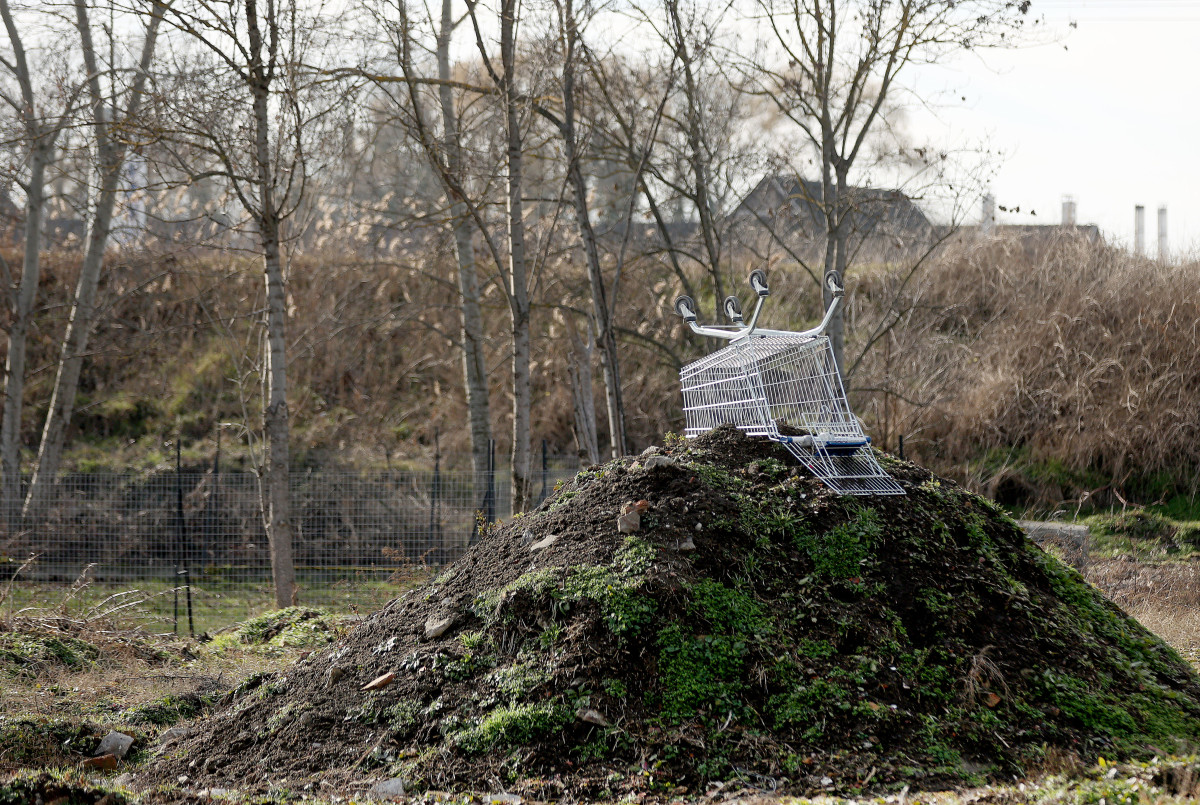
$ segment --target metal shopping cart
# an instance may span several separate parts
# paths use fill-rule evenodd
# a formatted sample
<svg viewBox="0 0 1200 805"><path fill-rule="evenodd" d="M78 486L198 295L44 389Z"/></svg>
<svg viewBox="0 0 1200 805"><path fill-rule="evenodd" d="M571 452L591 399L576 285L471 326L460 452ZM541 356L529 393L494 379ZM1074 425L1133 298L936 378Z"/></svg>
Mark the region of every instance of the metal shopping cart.
<svg viewBox="0 0 1200 805"><path fill-rule="evenodd" d="M749 323L745 323L739 299L730 295L722 306L732 325L702 326L697 323L695 302L688 296L679 296L674 308L696 334L729 340L729 344L710 355L683 367L680 373L686 423L685 435L690 439L724 423L732 424L750 435L765 436L780 443L817 477L838 493L856 495L904 495L904 489L879 466L859 422L849 408L826 329L843 296L843 289L832 274L826 279L834 297L819 326L800 332L759 329L757 324L764 300L769 294L765 273L757 269L749 277L758 299Z"/></svg>

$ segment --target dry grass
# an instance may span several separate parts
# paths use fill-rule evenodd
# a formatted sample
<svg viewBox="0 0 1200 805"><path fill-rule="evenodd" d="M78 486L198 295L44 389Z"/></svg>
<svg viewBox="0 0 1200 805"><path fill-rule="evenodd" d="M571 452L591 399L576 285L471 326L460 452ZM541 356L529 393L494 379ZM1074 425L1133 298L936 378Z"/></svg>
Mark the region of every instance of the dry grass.
<svg viewBox="0 0 1200 805"><path fill-rule="evenodd" d="M156 595L133 589L97 597L83 605L91 586L86 570L74 585L37 605L17 607L12 580L0 590L0 713L59 719L72 718L106 722L128 708L163 699L236 684L242 677L272 665L270 657L250 651L207 652L197 642L162 634L170 627L150 608Z"/></svg>
<svg viewBox="0 0 1200 805"><path fill-rule="evenodd" d="M990 492L1004 467L969 468L965 459L990 455L1021 455L1055 471L1042 473L1046 494L1118 502L1113 493L1144 493L1160 485L1163 474L1196 492L1197 475L1183 471L1200 463L1200 273L1196 264L1162 265L1077 238L1063 237L1035 250L1018 240L992 239L960 244L948 250L901 293L900 323L866 360L854 384L867 388L891 388L888 411L875 399L874 417L893 431L908 434L908 443L922 459L939 468L957 467L957 475ZM859 334L868 333L881 304L893 296L900 278L892 275L863 285ZM1077 488L1053 491L1053 485Z"/></svg>
<svg viewBox="0 0 1200 805"><path fill-rule="evenodd" d="M1182 471L1200 464L1200 275L1196 263L1162 266L1119 250L1067 236L1038 243L1009 238L966 240L945 247L914 275L903 265L872 265L849 273L846 321L855 405L879 446L895 451L901 434L912 457L991 494L1016 475L1033 501L1053 505L1065 498L1107 505L1155 494L1155 490L1200 491L1200 477ZM293 424L296 450L336 450L338 460L428 458L437 432L444 452L467 450L453 265L447 244L431 234L419 257L375 259L347 251L296 258L289 285ZM106 278L103 292L111 312L97 327L75 427L88 435L94 462L143 459L180 429L201 455L209 453L216 424L257 418L259 266L244 255L182 250L177 253L126 255ZM710 346L686 332L667 306L680 288L670 269L654 260L638 260L623 276L619 320L627 423L636 448L681 425L676 365L705 353ZM586 276L569 249L548 259L533 315L534 439L548 438L552 454L573 451L567 324L588 308ZM508 434L508 315L497 287L486 286L484 308L494 431L503 456ZM30 347L32 365L53 366L76 269L73 255L48 255L44 288L47 312ZM818 317L817 296L807 275L778 268L764 324L803 327ZM27 441L35 443L54 372L31 377ZM758 264L737 258L733 274Z"/></svg>
<svg viewBox="0 0 1200 805"><path fill-rule="evenodd" d="M1168 642L1186 659L1200 670L1200 563L1157 563L1139 562L1128 559L1103 559L1094 561L1087 568L1087 578L1146 627Z"/></svg>

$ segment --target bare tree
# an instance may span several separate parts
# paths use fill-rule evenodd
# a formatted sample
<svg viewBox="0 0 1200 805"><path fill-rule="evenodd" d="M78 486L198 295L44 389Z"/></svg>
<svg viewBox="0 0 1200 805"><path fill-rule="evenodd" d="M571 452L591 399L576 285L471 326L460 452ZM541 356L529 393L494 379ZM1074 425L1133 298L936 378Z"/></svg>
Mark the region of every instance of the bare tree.
<svg viewBox="0 0 1200 805"><path fill-rule="evenodd" d="M577 230L583 250L589 280L593 320L605 387L611 456L615 458L627 452L618 352L613 323L616 295L608 291L600 260L600 253L589 207L589 186L583 171L581 149L577 131L576 90L578 65L582 57L580 38L580 13L573 0L559 0L557 7L558 12L561 67L560 85L562 106L561 118L556 120L563 144L566 177L572 191Z"/></svg>
<svg viewBox="0 0 1200 805"><path fill-rule="evenodd" d="M290 509L287 341L287 258L284 248L285 226L303 202L308 174L310 134L329 113L304 60L316 46L323 19L306 16L298 0L246 0L241 5L192 0L167 5L166 21L199 46L205 87L192 86L197 76L188 74L172 86L168 141L175 168L194 181L215 177L226 184L248 215L257 250L262 260L265 303L263 310L262 420L265 446L262 487L263 517L270 545L276 603L285 607L294 601L293 528Z"/></svg>
<svg viewBox="0 0 1200 805"><path fill-rule="evenodd" d="M796 128L819 161L821 190L818 201L824 219L823 296L825 306L831 302L830 277L840 286L851 260L854 199L852 174L870 148L873 135L886 136L886 112L901 88L898 78L915 64L935 62L954 52L1010 43L1031 3L1027 0L759 0L765 21L769 24L778 66L752 65L749 71L758 83L757 90ZM840 371L845 371L843 310L839 307L828 329Z"/></svg>
<svg viewBox="0 0 1200 805"><path fill-rule="evenodd" d="M5 370L5 395L2 420L0 424L0 515L10 529L14 525L21 508L20 443L28 339L39 280L44 207L46 199L46 173L55 156L56 142L67 124L77 92L71 92L59 115L52 114L47 107L50 98L39 98L34 89L34 78L22 37L8 0L0 0L0 14L8 36L11 53L0 57L0 63L16 83L19 91L14 95L6 89L0 90L0 98L13 109L19 122L27 172L18 181L25 195L24 248L22 271L13 305Z"/></svg>
<svg viewBox="0 0 1200 805"><path fill-rule="evenodd" d="M66 430L73 411L79 378L93 323L97 288L113 222L114 213L129 145L122 133L137 116L143 101L164 7L160 0L151 0L140 53L132 78L123 93L120 84L124 71L114 62L103 68L95 44L86 0L75 0L75 25L78 32L89 102L89 122L93 137L94 181L91 185L92 200L84 255L67 328L63 340L55 383L46 417L34 472L24 506L24 517L33 516L43 503L59 469ZM118 109L116 101L124 94L124 109ZM108 86L101 85L106 77Z"/></svg>
<svg viewBox="0 0 1200 805"><path fill-rule="evenodd" d="M530 430L532 397L531 376L531 339L530 262L527 254L524 209L525 127L530 107L530 98L517 83L517 52L520 3L516 0L499 0L498 15L500 66L497 70L481 29L478 0L468 0L467 5L479 53L496 92L504 115L506 208L508 257L502 276L509 308L511 329L513 401L512 415L513 423L511 466L513 504L514 511L524 511L531 501L531 455Z"/></svg>
<svg viewBox="0 0 1200 805"><path fill-rule="evenodd" d="M480 299L479 267L476 256L475 234L479 233L500 269L499 253L489 235L479 202L470 192L461 129L458 99L466 88L452 79L451 46L454 33L461 21L454 20L452 0L441 0L439 19L427 21L434 26L436 79L422 74L416 55L418 21L414 19L409 4L403 0L388 4L397 16L381 20L392 38L390 42L403 91L399 98L386 89L396 80L389 72L361 71L384 90L406 130L429 161L449 203L448 213L457 267L463 382L467 404L472 458L480 507L485 492L492 432L485 347L486 337ZM436 90L437 117L428 112L425 90ZM434 121L440 121L440 137Z"/></svg>

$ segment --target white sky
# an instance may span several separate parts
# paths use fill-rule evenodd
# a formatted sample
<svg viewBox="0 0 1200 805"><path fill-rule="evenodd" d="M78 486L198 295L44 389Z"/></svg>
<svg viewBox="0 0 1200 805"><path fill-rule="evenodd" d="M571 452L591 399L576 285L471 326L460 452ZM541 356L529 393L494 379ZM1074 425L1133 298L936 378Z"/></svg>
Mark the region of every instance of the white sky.
<svg viewBox="0 0 1200 805"><path fill-rule="evenodd" d="M911 113L910 130L960 144L982 140L1005 155L990 186L998 205L1022 210L1018 215L997 212L1001 223L1059 223L1063 196L1075 197L1078 223L1097 223L1109 240L1133 246L1134 204L1146 205L1146 250L1157 250L1157 207L1167 205L1169 246L1173 255L1200 254L1200 35L1200 0L1034 0L1032 12L1046 20L1045 44L960 58L940 68L923 68L916 86L945 92L957 102L930 112Z"/></svg>

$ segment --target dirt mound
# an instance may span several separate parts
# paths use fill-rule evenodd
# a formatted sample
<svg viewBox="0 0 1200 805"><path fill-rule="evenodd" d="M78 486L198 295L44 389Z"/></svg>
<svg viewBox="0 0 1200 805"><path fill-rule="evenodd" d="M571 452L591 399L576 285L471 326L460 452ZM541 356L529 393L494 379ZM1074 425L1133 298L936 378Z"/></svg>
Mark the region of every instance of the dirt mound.
<svg viewBox="0 0 1200 805"><path fill-rule="evenodd" d="M320 777L349 791L376 778L401 777L409 788L514 790L545 798L580 794L614 797L633 791L697 792L716 779L800 791L841 791L1015 773L1040 763L1046 753L1114 756L1184 748L1200 736L1200 681L1174 652L1097 593L1077 573L1035 548L1000 509L910 464L880 457L909 493L905 497L839 498L796 466L783 448L730 429L581 472L534 512L493 529L442 575L384 607L335 644L270 677L253 679L142 778L147 783L299 789Z"/></svg>

